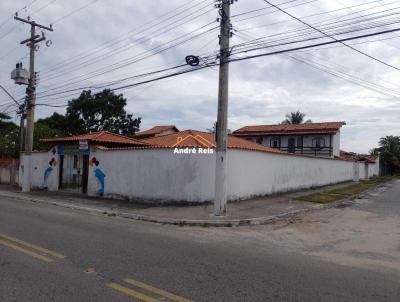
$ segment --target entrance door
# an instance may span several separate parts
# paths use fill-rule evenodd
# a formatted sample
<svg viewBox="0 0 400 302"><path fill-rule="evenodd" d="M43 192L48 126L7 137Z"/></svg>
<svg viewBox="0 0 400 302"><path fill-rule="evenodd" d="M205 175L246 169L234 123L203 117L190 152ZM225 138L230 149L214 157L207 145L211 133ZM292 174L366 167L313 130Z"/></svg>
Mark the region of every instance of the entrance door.
<svg viewBox="0 0 400 302"><path fill-rule="evenodd" d="M295 138L289 138L288 141L288 152L291 153L295 153L296 143L296 142Z"/></svg>
<svg viewBox="0 0 400 302"><path fill-rule="evenodd" d="M86 193L87 189L88 165L88 156L77 153L67 153L63 155L62 168L62 181L61 185L62 189L79 193Z"/></svg>

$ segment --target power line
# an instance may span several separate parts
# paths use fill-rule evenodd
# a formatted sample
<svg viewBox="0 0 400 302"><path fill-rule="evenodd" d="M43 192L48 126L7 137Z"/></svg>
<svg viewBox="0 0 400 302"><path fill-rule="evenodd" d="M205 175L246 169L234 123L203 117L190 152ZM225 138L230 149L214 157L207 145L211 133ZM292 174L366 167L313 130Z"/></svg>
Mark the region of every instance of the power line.
<svg viewBox="0 0 400 302"><path fill-rule="evenodd" d="M82 10L99 1L100 0L94 0L70 12L63 16L58 19L55 20L52 24L54 25L67 18L77 13Z"/></svg>
<svg viewBox="0 0 400 302"><path fill-rule="evenodd" d="M99 72L92 74L85 74L88 76L81 78L77 79L76 76L73 81L65 84L65 82L61 85L52 88L45 91L45 92L58 89L75 83L79 83L85 80L91 79L108 73L113 72L119 69L128 67L128 66L139 62L143 60L175 47L181 45L199 37L206 33L211 32L217 29L217 26L207 30L193 36L192 34L202 28L210 25L214 22L211 22L191 32L185 34L164 44L169 44L172 42L177 41L177 42L168 46L162 47L158 46L151 49L138 54L132 57L127 60L126 59L119 63L115 63L107 66L104 68L96 70ZM183 40L181 39L186 37L190 35L190 38ZM42 90L39 94L43 94Z"/></svg>
<svg viewBox="0 0 400 302"><path fill-rule="evenodd" d="M295 41L293 42L286 43L282 44L279 45L282 45L292 43L296 43L300 41ZM94 76L98 76L96 75L92 76L90 76L83 79L81 80L83 80L94 77ZM235 48L240 48L240 44L239 46L235 46ZM63 87L66 85L61 85L61 87ZM339 33L337 34L342 34L343 32ZM71 84L75 83L73 82L71 83L69 84ZM52 90L56 89L54 88L54 86ZM106 71L104 72L108 72L110 71ZM80 79L79 82L81 81ZM77 82L79 81L74 81ZM384 25L386 25L385 23ZM363 29L365 29L364 27ZM302 41L304 41L303 39ZM262 48L264 48L263 46Z"/></svg>
<svg viewBox="0 0 400 302"><path fill-rule="evenodd" d="M23 10L25 10L30 6L32 5L37 1L39 0L34 0L30 2L22 8L17 11L17 13ZM5 19L0 25L0 29L1 28L7 23L11 20L13 19L14 14L12 14L9 18Z"/></svg>
<svg viewBox="0 0 400 302"><path fill-rule="evenodd" d="M158 29L153 30L150 34L144 36L134 44L142 43L162 34L167 32L172 31L178 27L187 23L184 19L193 20L212 10L212 9L194 16L191 10L206 2L210 2L210 0L204 0L187 8L187 4L179 7L184 10L177 12L174 10L164 14L164 18L155 20L158 22L135 33L137 34L144 33L153 28L162 26L163 31L160 32ZM153 51L159 49L162 45L159 46L138 54L133 57L128 58L102 68L96 70L90 74L86 73L77 81L77 77L74 77L75 82L81 82L83 80L89 79L118 69L127 67L129 65L137 62L138 56L142 56L151 57L146 55L146 52ZM83 62L78 60L74 60L79 64L75 70L79 69L84 67ZM199 9L196 10L198 11L210 6L207 3L207 6L203 6ZM55 75L50 78L44 78L45 81L50 80L55 78ZM180 15L184 14L184 16L176 20L172 20ZM111 56L112 55L116 54L115 49L110 51ZM65 75L65 70L59 71L61 75ZM168 42L166 43L172 43L177 38ZM170 22L166 25L162 24L165 22ZM93 64L98 60L89 62ZM186 42L194 38L190 37ZM124 45L127 49L130 45ZM180 38L189 35L185 34L184 36L178 37ZM152 20L149 24L154 23ZM206 25L214 23L212 22ZM203 25L200 29L204 27ZM161 51L168 50L165 49ZM92 51L89 55L93 53ZM144 58L139 59L143 60ZM68 66L71 70L70 66Z"/></svg>
<svg viewBox="0 0 400 302"><path fill-rule="evenodd" d="M334 40L355 51L365 56L382 64L397 70L400 71L400 68L398 68L392 65L374 57L343 42L345 41L341 40L338 40L330 35L322 31L308 23L298 18L286 11L282 9L278 6L274 4L267 0L263 0L263 1L276 8L283 13L298 21L307 26Z"/></svg>
<svg viewBox="0 0 400 302"><path fill-rule="evenodd" d="M71 61L78 63L80 59L83 59L93 55L103 49L107 49L111 45L118 43L143 33L170 20L206 2L210 2L210 0L203 0L200 2L192 5L188 8L185 7L192 3L188 2L160 16L159 16L151 21L144 24L139 27L129 31L112 39L101 44L98 47L84 51L70 58L65 59L60 62L56 64L44 69L44 71L50 71L54 70L59 69L59 67L67 64ZM169 16L172 12L173 16ZM155 22L152 26L151 24Z"/></svg>
<svg viewBox="0 0 400 302"><path fill-rule="evenodd" d="M396 90L383 86L373 83L358 77L354 76L343 70L346 69L345 67L338 65L342 70L336 70L330 66L324 61L324 63L320 63L313 61L309 59L305 59L295 55L283 54L286 56L296 61L309 66L320 71L322 71L330 75L347 81L360 86L382 94L388 96L393 97L400 98L400 90ZM316 57L315 56L311 54L312 57ZM240 33L239 36L243 36ZM246 35L250 37L250 35L246 34ZM388 83L392 85L392 83Z"/></svg>

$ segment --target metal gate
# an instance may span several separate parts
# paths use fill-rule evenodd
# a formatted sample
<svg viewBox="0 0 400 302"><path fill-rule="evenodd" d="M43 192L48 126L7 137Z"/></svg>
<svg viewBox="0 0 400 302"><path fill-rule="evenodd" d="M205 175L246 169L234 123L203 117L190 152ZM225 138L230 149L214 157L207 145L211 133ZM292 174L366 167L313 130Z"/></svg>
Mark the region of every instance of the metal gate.
<svg viewBox="0 0 400 302"><path fill-rule="evenodd" d="M60 186L61 189L79 193L87 193L88 164L88 155L84 155L79 153L66 153L61 157Z"/></svg>

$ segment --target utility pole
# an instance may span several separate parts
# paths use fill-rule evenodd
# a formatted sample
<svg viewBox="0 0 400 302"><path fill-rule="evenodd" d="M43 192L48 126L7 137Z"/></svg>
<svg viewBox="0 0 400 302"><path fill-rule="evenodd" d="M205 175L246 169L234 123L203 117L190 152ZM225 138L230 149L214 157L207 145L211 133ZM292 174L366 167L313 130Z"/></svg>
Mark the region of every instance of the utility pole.
<svg viewBox="0 0 400 302"><path fill-rule="evenodd" d="M215 184L214 216L222 216L226 215L227 205L227 170L227 162L226 158L227 152L227 136L228 138L227 127L228 97L229 67L230 45L231 32L230 13L230 7L233 2L232 0L221 0L217 7L221 9L219 10L220 18L220 23L221 27L220 32L220 54L219 77L218 108L218 112L216 128L216 149Z"/></svg>
<svg viewBox="0 0 400 302"><path fill-rule="evenodd" d="M23 171L22 192L29 192L31 188L31 158L33 146L34 120L34 114L36 98L35 92L36 88L35 59L35 51L38 50L38 43L46 40L43 31L41 35L36 35L36 28L40 28L49 31L53 31L52 26L48 27L37 23L35 21L31 21L29 17L26 19L20 18L16 13L14 19L30 25L30 38L27 39L20 42L20 44L26 44L30 49L29 81L27 89L26 118L25 149L23 161Z"/></svg>

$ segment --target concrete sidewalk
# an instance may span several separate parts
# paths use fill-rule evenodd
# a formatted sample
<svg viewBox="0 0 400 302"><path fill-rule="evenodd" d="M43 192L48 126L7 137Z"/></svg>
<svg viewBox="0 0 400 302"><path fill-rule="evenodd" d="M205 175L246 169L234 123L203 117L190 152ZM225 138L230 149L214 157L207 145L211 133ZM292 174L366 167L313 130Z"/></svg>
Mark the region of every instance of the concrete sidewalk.
<svg viewBox="0 0 400 302"><path fill-rule="evenodd" d="M228 204L228 215L224 217L216 217L211 215L213 209L213 205L189 206L149 206L126 201L103 198L92 197L88 197L76 194L60 192L34 191L28 194L20 193L18 188L9 186L0 185L0 196L16 199L59 206L72 209L151 222L166 224L201 226L229 226L252 225L272 223L282 219L287 219L299 214L314 210L337 206L349 200L342 200L325 205L315 203L299 201L293 199L294 197L330 189L346 186L350 183L343 183L345 184L334 185L316 189L243 201L236 202Z"/></svg>

